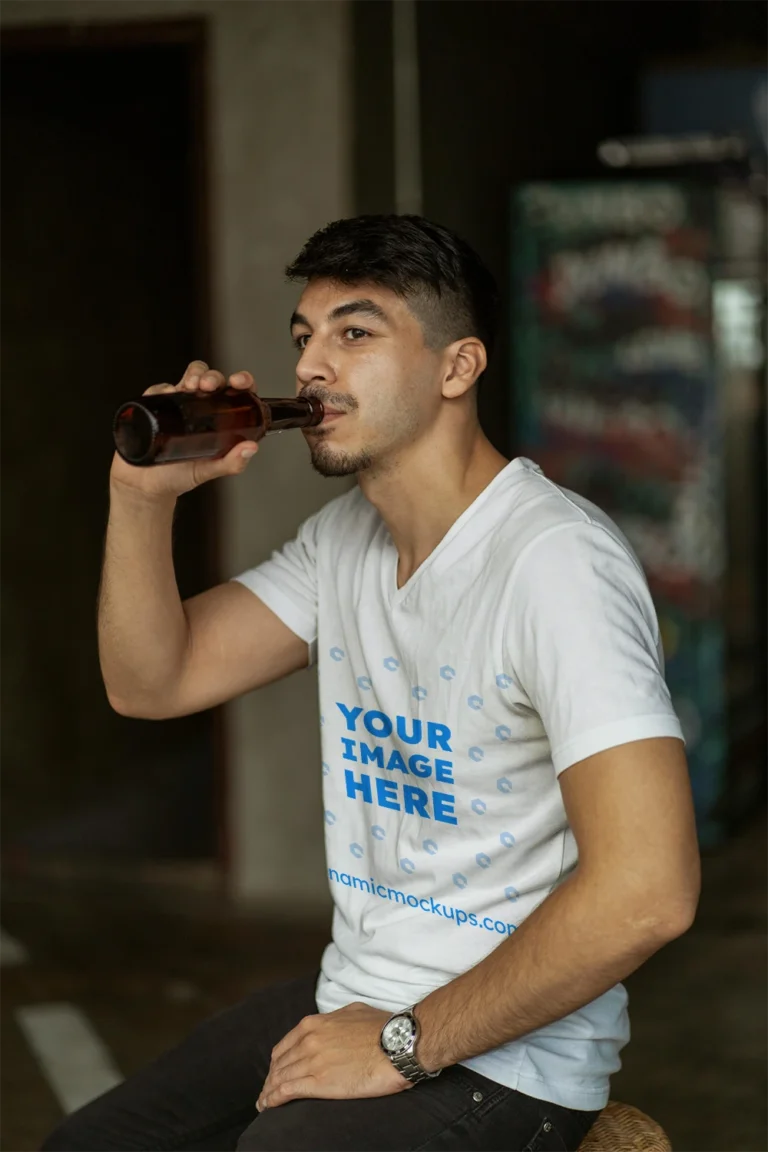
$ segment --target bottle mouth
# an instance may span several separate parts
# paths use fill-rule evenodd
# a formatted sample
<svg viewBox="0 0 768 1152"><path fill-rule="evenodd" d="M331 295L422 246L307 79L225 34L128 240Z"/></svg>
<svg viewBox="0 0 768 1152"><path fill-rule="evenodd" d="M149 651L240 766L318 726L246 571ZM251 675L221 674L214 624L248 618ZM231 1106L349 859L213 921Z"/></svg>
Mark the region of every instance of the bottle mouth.
<svg viewBox="0 0 768 1152"><path fill-rule="evenodd" d="M127 463L137 466L150 462L153 445L159 430L158 421L151 411L134 400L121 405L115 415L113 425L113 434L115 446L118 453Z"/></svg>
<svg viewBox="0 0 768 1152"><path fill-rule="evenodd" d="M320 400L314 397L307 397L311 408L311 418L307 426L314 427L320 424L323 420L326 414L324 405Z"/></svg>

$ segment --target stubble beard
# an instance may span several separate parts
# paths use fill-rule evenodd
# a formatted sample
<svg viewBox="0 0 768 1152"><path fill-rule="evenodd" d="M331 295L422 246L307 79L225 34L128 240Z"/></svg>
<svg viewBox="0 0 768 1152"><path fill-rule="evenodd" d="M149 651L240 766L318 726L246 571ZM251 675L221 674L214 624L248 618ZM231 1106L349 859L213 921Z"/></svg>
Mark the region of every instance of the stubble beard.
<svg viewBox="0 0 768 1152"><path fill-rule="evenodd" d="M355 475L371 468L373 461L371 454L365 450L355 453L334 450L322 435L314 434L309 442L312 467L322 476L328 478Z"/></svg>

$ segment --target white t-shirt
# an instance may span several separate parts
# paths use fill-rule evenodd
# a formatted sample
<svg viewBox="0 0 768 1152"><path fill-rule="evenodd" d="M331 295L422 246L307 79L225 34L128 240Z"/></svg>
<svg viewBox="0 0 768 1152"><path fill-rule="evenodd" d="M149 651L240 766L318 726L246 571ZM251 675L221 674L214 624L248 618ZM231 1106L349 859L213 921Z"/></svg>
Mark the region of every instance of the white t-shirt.
<svg viewBox="0 0 768 1152"><path fill-rule="evenodd" d="M683 737L663 676L663 658L656 615L640 565L616 525L594 505L549 481L534 462L517 457L489 484L404 586L397 589L397 551L383 520L358 488L331 502L302 525L296 538L264 564L237 577L308 644L318 662L327 863L334 905L333 940L324 953L316 1000L322 1013L359 1000L390 1011L410 1006L483 959L524 920L575 867L578 850L567 822L557 777L572 764L602 750L646 737ZM620 1068L618 1053L629 1037L626 991L619 985L568 1017L463 1063L503 1085L571 1108L598 1109L608 1101L609 1075Z"/></svg>

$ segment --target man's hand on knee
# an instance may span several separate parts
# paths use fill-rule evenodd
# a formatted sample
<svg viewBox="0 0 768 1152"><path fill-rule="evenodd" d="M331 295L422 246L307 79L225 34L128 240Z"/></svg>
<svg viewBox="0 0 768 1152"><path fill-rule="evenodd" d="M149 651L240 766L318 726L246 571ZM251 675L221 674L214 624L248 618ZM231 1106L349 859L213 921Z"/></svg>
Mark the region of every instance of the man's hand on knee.
<svg viewBox="0 0 768 1152"><path fill-rule="evenodd" d="M357 1002L330 1013L307 1016L273 1049L269 1072L257 1102L258 1111L275 1107L299 1098L343 1099L377 1097L397 1093L412 1086L394 1067L380 1046L379 1039L382 1028L391 1014Z"/></svg>

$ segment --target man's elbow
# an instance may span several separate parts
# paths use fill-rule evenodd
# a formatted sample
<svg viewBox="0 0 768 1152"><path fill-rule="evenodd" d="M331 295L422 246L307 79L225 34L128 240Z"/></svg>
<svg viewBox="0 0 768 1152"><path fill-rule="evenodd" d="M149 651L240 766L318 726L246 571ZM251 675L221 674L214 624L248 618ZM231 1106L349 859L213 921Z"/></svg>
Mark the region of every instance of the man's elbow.
<svg viewBox="0 0 768 1152"><path fill-rule="evenodd" d="M162 720L174 718L178 714L166 707L157 699L127 702L108 694L108 701L112 709L120 716L132 719L155 720Z"/></svg>
<svg viewBox="0 0 768 1152"><path fill-rule="evenodd" d="M697 869L694 874L683 878L676 883L668 883L662 892L658 892L644 902L644 919L651 935L659 947L685 934L693 925L697 912L700 894L700 877Z"/></svg>
<svg viewBox="0 0 768 1152"><path fill-rule="evenodd" d="M664 943L668 943L686 933L694 923L698 906L698 894L695 899L688 897L670 903L661 922L661 928Z"/></svg>

